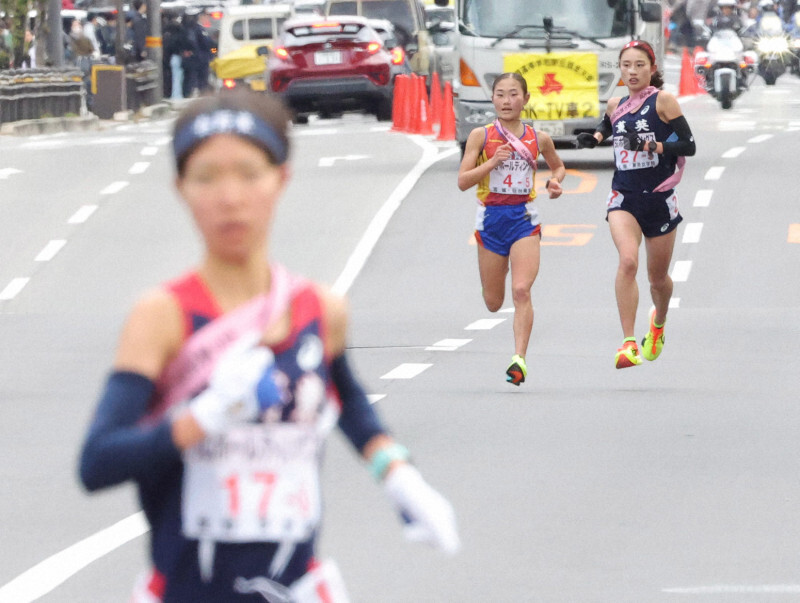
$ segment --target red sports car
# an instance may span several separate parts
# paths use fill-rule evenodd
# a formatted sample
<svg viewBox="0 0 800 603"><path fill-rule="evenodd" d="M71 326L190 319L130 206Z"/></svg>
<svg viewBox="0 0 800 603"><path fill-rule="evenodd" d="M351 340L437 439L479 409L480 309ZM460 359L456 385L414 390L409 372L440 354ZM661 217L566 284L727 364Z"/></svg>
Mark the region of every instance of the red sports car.
<svg viewBox="0 0 800 603"><path fill-rule="evenodd" d="M392 116L392 101L396 68L392 60L404 61L404 57L396 57L386 47L382 39L366 19L355 16L341 16L334 18L310 17L295 18L286 22L279 38L273 46L268 63L268 76L271 90L282 95L295 112L300 122L306 120L309 113L318 112L324 115L336 114L346 110L363 110L375 114L379 120L390 120Z"/></svg>

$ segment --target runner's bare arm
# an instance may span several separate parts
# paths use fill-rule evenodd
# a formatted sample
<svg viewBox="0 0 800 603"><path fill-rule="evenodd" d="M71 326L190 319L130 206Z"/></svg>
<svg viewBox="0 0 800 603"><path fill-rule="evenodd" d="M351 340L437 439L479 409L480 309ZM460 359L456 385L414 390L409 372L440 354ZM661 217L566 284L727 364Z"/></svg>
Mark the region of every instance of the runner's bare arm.
<svg viewBox="0 0 800 603"><path fill-rule="evenodd" d="M550 135L544 132L537 131L537 138L540 152L552 173L546 184L546 188L551 199L559 197L563 191L561 184L565 176L565 167L563 161L556 151L554 143Z"/></svg>
<svg viewBox="0 0 800 603"><path fill-rule="evenodd" d="M656 99L656 111L663 122L668 123L674 119L682 115L682 111L679 103L674 95L668 92L660 91Z"/></svg>

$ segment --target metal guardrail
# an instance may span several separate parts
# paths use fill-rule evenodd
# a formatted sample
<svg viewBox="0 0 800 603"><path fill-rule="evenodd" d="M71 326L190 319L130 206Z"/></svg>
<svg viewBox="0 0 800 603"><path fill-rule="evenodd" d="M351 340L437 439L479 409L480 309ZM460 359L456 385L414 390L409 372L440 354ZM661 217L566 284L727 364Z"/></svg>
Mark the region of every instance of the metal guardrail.
<svg viewBox="0 0 800 603"><path fill-rule="evenodd" d="M0 123L74 115L79 116L86 112L87 106L91 111L93 98L93 85L90 76L78 67L0 71ZM159 72L157 66L150 60L124 66L125 88L123 92L128 110L137 111L141 108L155 104L157 97ZM94 90L98 94L104 94L104 90Z"/></svg>
<svg viewBox="0 0 800 603"><path fill-rule="evenodd" d="M47 69L9 70L0 71L0 123L47 117L61 117L72 114L80 115L85 102L85 90L83 82L83 73L78 68L68 68L56 69Z"/></svg>

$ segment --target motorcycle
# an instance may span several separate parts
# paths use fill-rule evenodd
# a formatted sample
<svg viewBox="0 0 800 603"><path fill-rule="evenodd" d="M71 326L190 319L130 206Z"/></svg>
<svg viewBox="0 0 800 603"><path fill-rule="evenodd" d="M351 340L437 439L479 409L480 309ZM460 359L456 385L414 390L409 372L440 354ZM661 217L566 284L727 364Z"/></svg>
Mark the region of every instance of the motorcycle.
<svg viewBox="0 0 800 603"><path fill-rule="evenodd" d="M758 63L758 57L754 51L745 51L742 41L734 30L728 29L722 29L714 32L708 42L705 51L699 51L695 57L695 71L707 92L720 102L722 109L730 109L734 99L747 89L754 76Z"/></svg>
<svg viewBox="0 0 800 603"><path fill-rule="evenodd" d="M784 30L782 19L775 13L763 13L757 28L757 35L755 43L755 49L758 56L758 72L768 86L775 85L777 78L785 72L787 68L791 69L794 57L791 47L791 40Z"/></svg>
<svg viewBox="0 0 800 603"><path fill-rule="evenodd" d="M792 16L788 30L790 41L790 47L792 55L790 69L791 73L800 77L800 10L797 10Z"/></svg>

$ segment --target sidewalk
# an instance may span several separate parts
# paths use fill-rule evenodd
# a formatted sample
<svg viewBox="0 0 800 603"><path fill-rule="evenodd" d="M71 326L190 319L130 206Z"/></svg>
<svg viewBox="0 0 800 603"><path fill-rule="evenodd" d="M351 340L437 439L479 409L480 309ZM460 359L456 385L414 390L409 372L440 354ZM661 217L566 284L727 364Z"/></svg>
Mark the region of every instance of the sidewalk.
<svg viewBox="0 0 800 603"><path fill-rule="evenodd" d="M97 130L103 129L109 125L124 122L160 118L175 113L180 110L187 100L175 101L167 99L157 104L141 108L138 112L124 111L117 113L112 120L104 120L89 112L85 116L55 117L0 123L0 135L7 135L26 136L52 133Z"/></svg>

